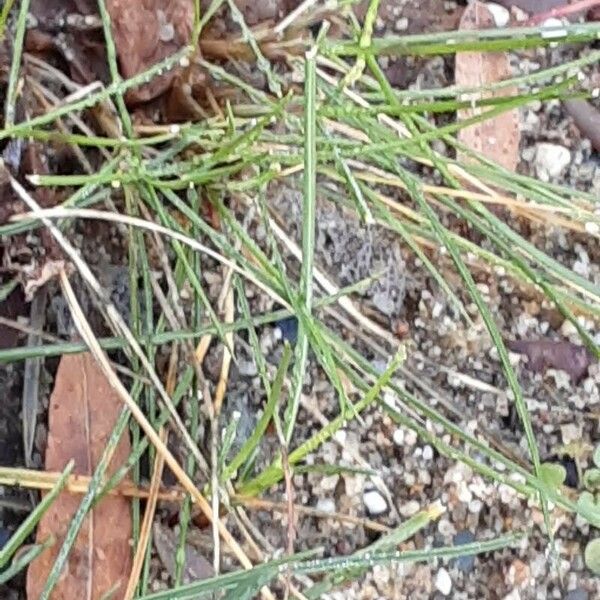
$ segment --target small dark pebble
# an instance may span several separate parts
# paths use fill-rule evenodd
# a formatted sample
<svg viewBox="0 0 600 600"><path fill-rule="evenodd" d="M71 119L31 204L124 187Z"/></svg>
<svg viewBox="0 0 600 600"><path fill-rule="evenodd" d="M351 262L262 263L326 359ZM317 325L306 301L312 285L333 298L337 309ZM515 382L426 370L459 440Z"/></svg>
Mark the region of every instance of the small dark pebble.
<svg viewBox="0 0 600 600"><path fill-rule="evenodd" d="M460 556L454 560L454 564L459 570L465 573L469 573L473 570L475 562L475 556ZM475 541L475 535L467 530L457 532L453 538L453 542L455 546L465 545Z"/></svg>
<svg viewBox="0 0 600 600"><path fill-rule="evenodd" d="M587 591L580 588L576 589L568 592L569 593L565 596L565 600L589 600L589 594Z"/></svg>
<svg viewBox="0 0 600 600"><path fill-rule="evenodd" d="M577 489L579 485L579 478L575 461L574 459L568 456L564 456L558 460L564 467L566 471L565 485L573 489Z"/></svg>
<svg viewBox="0 0 600 600"><path fill-rule="evenodd" d="M289 317L276 322L276 326L281 332L283 340L286 340L292 344L296 344L298 333L298 320L294 317Z"/></svg>

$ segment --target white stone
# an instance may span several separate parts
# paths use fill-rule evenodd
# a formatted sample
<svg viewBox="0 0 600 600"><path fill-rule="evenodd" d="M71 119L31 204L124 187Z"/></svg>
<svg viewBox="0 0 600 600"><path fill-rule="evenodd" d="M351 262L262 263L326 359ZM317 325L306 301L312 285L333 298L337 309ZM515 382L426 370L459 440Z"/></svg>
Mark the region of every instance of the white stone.
<svg viewBox="0 0 600 600"><path fill-rule="evenodd" d="M571 152L565 147L557 144L547 143L539 143L536 148L535 161L536 172L539 178L543 181L548 181L561 175L561 174L571 162Z"/></svg>
<svg viewBox="0 0 600 600"><path fill-rule="evenodd" d="M431 461L432 460L434 455L433 450L433 449L430 445L426 445L425 447L424 445L422 456L423 460L427 461Z"/></svg>
<svg viewBox="0 0 600 600"><path fill-rule="evenodd" d="M594 235L596 235L600 233L600 226L598 223L594 222L586 222L585 225L585 229L587 233Z"/></svg>
<svg viewBox="0 0 600 600"><path fill-rule="evenodd" d="M509 23L510 17L510 13L505 7L493 2L487 4L487 7L491 14L493 18L496 27L501 28L505 27Z"/></svg>
<svg viewBox="0 0 600 600"><path fill-rule="evenodd" d="M394 431L393 436L393 441L395 445L399 446L403 446L404 444L404 439L405 437L404 430L400 428L398 428Z"/></svg>
<svg viewBox="0 0 600 600"><path fill-rule="evenodd" d="M561 435L563 443L566 444L582 439L582 427L573 423L569 423L561 426Z"/></svg>
<svg viewBox="0 0 600 600"><path fill-rule="evenodd" d="M330 498L322 498L318 500L316 507L317 510L328 513L336 513L336 508L335 501Z"/></svg>
<svg viewBox="0 0 600 600"><path fill-rule="evenodd" d="M420 507L419 502L412 500L403 505L399 507L400 514L404 517L410 517L414 515L419 511Z"/></svg>
<svg viewBox="0 0 600 600"><path fill-rule="evenodd" d="M444 484L453 483L457 484L465 481L469 481L473 474L471 469L467 466L462 463L457 463L449 468L446 472L444 476Z"/></svg>
<svg viewBox="0 0 600 600"><path fill-rule="evenodd" d="M437 573L435 580L435 586L438 591L445 596L447 596L451 593L452 587L452 581L448 572L445 568L441 568Z"/></svg>
<svg viewBox="0 0 600 600"><path fill-rule="evenodd" d="M402 18L397 19L394 26L396 31L404 31L408 29L408 18L404 17L400 17Z"/></svg>
<svg viewBox="0 0 600 600"><path fill-rule="evenodd" d="M346 430L342 429L339 429L334 435L334 437L338 443L342 445L345 444L347 438L347 434Z"/></svg>
<svg viewBox="0 0 600 600"><path fill-rule="evenodd" d="M458 496L459 500L467 504L471 502L473 498L472 493L467 484L464 481L457 484L457 488Z"/></svg>
<svg viewBox="0 0 600 600"><path fill-rule="evenodd" d="M408 446L413 446L416 444L417 440L417 434L412 430L408 430L408 431L405 435L405 444Z"/></svg>
<svg viewBox="0 0 600 600"><path fill-rule="evenodd" d="M444 537L448 538L456 534L456 530L453 524L447 519L440 519L438 526L438 530Z"/></svg>
<svg viewBox="0 0 600 600"><path fill-rule="evenodd" d="M545 20L541 25L541 34L542 38L550 39L555 38L559 38L566 37L568 33L564 26L563 22L559 19L555 17L552 17Z"/></svg>
<svg viewBox="0 0 600 600"><path fill-rule="evenodd" d="M377 516L387 512L388 508L387 504L385 500L381 494L376 490L369 490L363 493L363 501L366 508L368 512L371 516Z"/></svg>

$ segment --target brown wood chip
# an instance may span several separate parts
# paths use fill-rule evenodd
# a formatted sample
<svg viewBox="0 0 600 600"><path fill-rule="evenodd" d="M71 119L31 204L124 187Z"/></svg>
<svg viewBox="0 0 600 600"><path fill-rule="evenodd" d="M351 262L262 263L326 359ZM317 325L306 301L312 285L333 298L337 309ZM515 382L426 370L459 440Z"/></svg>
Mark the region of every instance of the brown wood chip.
<svg viewBox="0 0 600 600"><path fill-rule="evenodd" d="M460 142L509 170L514 171L518 165L520 134L518 109L513 109L460 130L458 136ZM456 54L455 82L458 87L478 88L510 78L512 74L507 53L502 52L462 52ZM481 2L477 1L469 5L463 14L460 26L461 30L487 29L493 26L493 18L488 8ZM464 120L490 110L490 106L480 108L466 109L458 111L458 120ZM515 95L517 91L513 86L493 92L483 92L483 98ZM469 160L462 156L458 157L462 160Z"/></svg>

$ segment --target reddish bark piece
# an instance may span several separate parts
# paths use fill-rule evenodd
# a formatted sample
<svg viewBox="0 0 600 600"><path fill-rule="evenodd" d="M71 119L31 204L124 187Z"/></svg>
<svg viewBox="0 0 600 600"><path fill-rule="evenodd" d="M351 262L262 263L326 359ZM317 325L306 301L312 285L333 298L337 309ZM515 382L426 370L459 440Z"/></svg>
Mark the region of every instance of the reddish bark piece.
<svg viewBox="0 0 600 600"><path fill-rule="evenodd" d="M513 109L473 125L461 129L458 134L459 142L509 170L514 171L518 165L520 134L518 109ZM510 78L511 72L508 55L502 52L461 52L456 54L455 83L460 88L480 88ZM468 6L462 16L460 26L461 30L485 29L493 26L493 18L489 10L482 2L476 1ZM458 110L458 120L465 120L489 110L489 107ZM492 92L483 92L481 97L486 98L515 95L517 91L513 86ZM464 162L465 156L459 156Z"/></svg>
<svg viewBox="0 0 600 600"><path fill-rule="evenodd" d="M510 351L526 355L529 361L527 366L536 373L543 373L549 368L562 370L568 373L573 383L577 384L587 373L592 357L586 348L567 341L543 340L521 340L509 342Z"/></svg>
<svg viewBox="0 0 600 600"><path fill-rule="evenodd" d="M113 34L122 76L129 79L173 54L190 42L194 16L194 3L189 0L107 0L107 7L110 14ZM181 69L177 68L153 78L150 82L128 92L127 100L132 103L146 102L158 96L167 90Z"/></svg>
<svg viewBox="0 0 600 600"><path fill-rule="evenodd" d="M74 474L91 475L96 467L121 411L122 403L90 353L62 356L56 377L54 389L50 399L48 440L46 452L45 467L48 471L61 471L72 458L75 463ZM60 577L51 596L51 600L99 600L106 597L116 600L123 598L131 565L131 546L132 526L129 502L125 497L106 496L88 513ZM82 497L68 492L62 492L38 525L37 540L41 541L54 534L57 542L30 565L27 576L27 597L31 600L38 599ZM108 469L109 477L126 461L130 451L130 442L125 434L118 444Z"/></svg>

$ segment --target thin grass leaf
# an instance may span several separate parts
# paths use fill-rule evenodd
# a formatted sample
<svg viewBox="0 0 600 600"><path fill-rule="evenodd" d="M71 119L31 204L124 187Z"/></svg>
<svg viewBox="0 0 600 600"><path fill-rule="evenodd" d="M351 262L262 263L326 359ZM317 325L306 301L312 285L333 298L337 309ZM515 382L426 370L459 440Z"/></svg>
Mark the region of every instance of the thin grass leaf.
<svg viewBox="0 0 600 600"><path fill-rule="evenodd" d="M51 490L43 497L41 501L31 513L27 517L3 547L0 551L0 569L3 568L8 561L33 531L40 519L64 487L72 471L74 464L71 460Z"/></svg>
<svg viewBox="0 0 600 600"><path fill-rule="evenodd" d="M542 28L538 27L510 28L473 31L455 31L403 36L387 36L383 38L373 38L368 48L363 48L355 42L329 40L324 46L324 50L338 56L356 56L362 53L375 56L382 55L399 56L403 55L424 56L439 54L453 54L457 52L470 51L491 52L549 46L553 43L570 43L591 41L595 39L600 31L600 26L593 24L573 24Z"/></svg>
<svg viewBox="0 0 600 600"><path fill-rule="evenodd" d="M305 57L304 133L305 137L304 150L304 182L302 228L302 248L303 252L300 279L300 291L307 313L310 314L312 309L312 289L314 253L316 212L316 169L317 165L316 150L316 56L317 50L315 46ZM284 416L283 430L286 443L290 443L298 413L308 355L309 341L305 327L301 321L298 330L292 377L292 388Z"/></svg>
<svg viewBox="0 0 600 600"><path fill-rule="evenodd" d="M0 585L1 585L9 581L23 570L45 550L53 545L55 541L53 537L51 537L43 543L34 545L21 555L7 569L0 573Z"/></svg>
<svg viewBox="0 0 600 600"><path fill-rule="evenodd" d="M269 61L265 58L255 37L250 29L247 25L244 16L235 3L231 0L227 0L233 21L237 23L241 30L243 39L250 47L256 58L256 66L266 77L270 91L280 97L282 94L282 83L280 78L274 72Z"/></svg>
<svg viewBox="0 0 600 600"><path fill-rule="evenodd" d="M2 6L2 10L0 14L0 40L4 38L4 34L7 20L10 12L14 3L14 0L6 0Z"/></svg>
<svg viewBox="0 0 600 600"><path fill-rule="evenodd" d="M107 60L112 84L119 84L122 80L118 68L116 47L112 36L110 15L106 6L105 0L98 0L98 5L104 36L106 47ZM126 107L122 93L117 92L115 95L117 109L121 124L122 129L128 138L134 137L131 119L129 112Z"/></svg>
<svg viewBox="0 0 600 600"><path fill-rule="evenodd" d="M508 547L515 547L523 538L525 534L517 533L490 540L457 546L411 551L400 551L367 553L357 556L310 560L297 564L292 564L292 569L295 573L310 574L325 572L338 572L347 568L368 569L376 565L397 562L401 563L410 562L430 562L437 558L449 559L464 556L493 552Z"/></svg>
<svg viewBox="0 0 600 600"><path fill-rule="evenodd" d="M6 94L5 109L4 128L9 128L14 125L18 88L18 82L22 56L27 17L29 10L30 0L21 0L16 26L13 43L13 52L11 60L8 83ZM4 28L4 24L12 3L8 2L8 10L2 13L2 29Z"/></svg>
<svg viewBox="0 0 600 600"><path fill-rule="evenodd" d="M421 511L406 521L389 533L383 536L368 546L354 553L354 558L375 553L388 552L403 542L412 537L419 531L438 518L443 513L443 509L435 505L424 511ZM365 574L367 568L353 568L326 575L324 579L308 590L305 594L309 600L317 600L335 587L342 585L346 582L352 580L356 581Z"/></svg>
<svg viewBox="0 0 600 600"><path fill-rule="evenodd" d="M224 482L230 479L237 470L248 458L259 444L266 429L273 416L274 411L282 391L284 380L291 358L291 347L286 345L271 388L271 392L269 396L262 415L257 424L252 434L246 441L240 450L227 466L224 470L221 479Z"/></svg>
<svg viewBox="0 0 600 600"><path fill-rule="evenodd" d="M294 560L301 560L315 555L316 550L311 550L288 557L273 560L244 571L237 571L179 587L175 589L162 591L144 596L137 600L194 600L205 597L209 594L213 595L216 592L225 592L240 586L254 585L257 591L266 582L273 580L277 575L285 569L287 564Z"/></svg>
<svg viewBox="0 0 600 600"><path fill-rule="evenodd" d="M161 74L177 65L182 59L187 60L192 49L185 47L176 53L135 76L129 79L114 83L80 100L65 104L40 116L32 118L26 122L13 125L0 130L0 140L18 135L32 128L48 124L66 115L92 107L97 103L106 100L115 94L123 94L130 89L150 81L155 76Z"/></svg>

